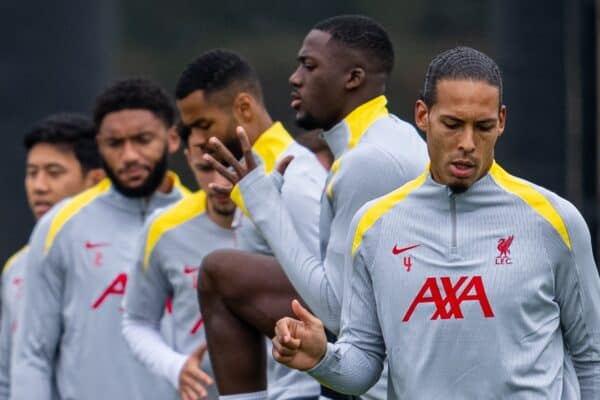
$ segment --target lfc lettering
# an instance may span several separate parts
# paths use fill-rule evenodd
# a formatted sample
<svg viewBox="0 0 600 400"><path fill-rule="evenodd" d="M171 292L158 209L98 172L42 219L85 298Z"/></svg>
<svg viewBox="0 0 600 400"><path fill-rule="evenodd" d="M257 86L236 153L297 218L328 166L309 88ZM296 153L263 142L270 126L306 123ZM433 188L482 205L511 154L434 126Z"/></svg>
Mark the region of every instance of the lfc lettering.
<svg viewBox="0 0 600 400"><path fill-rule="evenodd" d="M479 302L484 318L493 318L494 314L485 291L484 285L481 276L474 276L470 278L467 276L462 276L453 284L451 277L439 277L440 286L437 277L428 277L409 307L401 321L408 322L412 316L416 308L421 304L432 303L435 307L435 311L430 318L431 320L456 318L459 319L465 318L460 305L466 301L474 301ZM440 285L445 296L441 292Z"/></svg>

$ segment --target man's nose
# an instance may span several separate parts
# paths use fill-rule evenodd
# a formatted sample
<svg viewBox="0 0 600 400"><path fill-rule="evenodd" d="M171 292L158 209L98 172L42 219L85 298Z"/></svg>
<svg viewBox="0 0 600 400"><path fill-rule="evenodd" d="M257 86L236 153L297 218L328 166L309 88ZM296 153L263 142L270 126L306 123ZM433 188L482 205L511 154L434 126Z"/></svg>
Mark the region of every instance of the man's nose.
<svg viewBox="0 0 600 400"><path fill-rule="evenodd" d="M32 185L35 192L40 193L45 193L45 192L49 191L48 177L46 173L42 172L38 172L33 179L33 185Z"/></svg>
<svg viewBox="0 0 600 400"><path fill-rule="evenodd" d="M128 141L126 141L123 146L123 150L122 157L123 161L126 162L138 161L140 157L139 152L136 146L132 143Z"/></svg>
<svg viewBox="0 0 600 400"><path fill-rule="evenodd" d="M462 133L460 134L459 145L459 150L463 151L467 153L473 152L475 149L475 136L474 138L475 133L473 127L466 126Z"/></svg>
<svg viewBox="0 0 600 400"><path fill-rule="evenodd" d="M297 87L301 85L301 81L299 71L300 67L298 67L290 76L288 80L288 81L293 87Z"/></svg>

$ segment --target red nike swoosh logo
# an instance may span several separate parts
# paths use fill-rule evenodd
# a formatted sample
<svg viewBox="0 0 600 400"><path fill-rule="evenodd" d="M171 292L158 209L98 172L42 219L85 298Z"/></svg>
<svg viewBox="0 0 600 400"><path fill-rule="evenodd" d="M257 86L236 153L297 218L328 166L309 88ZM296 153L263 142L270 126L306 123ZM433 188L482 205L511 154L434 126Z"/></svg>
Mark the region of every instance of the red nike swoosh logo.
<svg viewBox="0 0 600 400"><path fill-rule="evenodd" d="M190 267L186 265L183 270L184 274L190 274L195 272L198 271L199 267Z"/></svg>
<svg viewBox="0 0 600 400"><path fill-rule="evenodd" d="M108 243L93 243L89 241L86 241L85 244L85 248L88 249L94 249L96 248L110 246L110 244Z"/></svg>
<svg viewBox="0 0 600 400"><path fill-rule="evenodd" d="M420 244L416 244L418 245L407 246L409 247L398 248L395 244L392 250L393 255L397 255L402 253L404 252L420 246Z"/></svg>

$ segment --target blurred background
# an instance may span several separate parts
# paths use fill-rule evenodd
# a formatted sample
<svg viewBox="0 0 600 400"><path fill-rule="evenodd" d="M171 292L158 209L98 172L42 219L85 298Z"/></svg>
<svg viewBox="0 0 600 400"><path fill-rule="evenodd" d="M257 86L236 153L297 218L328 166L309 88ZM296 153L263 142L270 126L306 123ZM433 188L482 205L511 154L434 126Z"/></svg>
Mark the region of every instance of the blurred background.
<svg viewBox="0 0 600 400"><path fill-rule="evenodd" d="M547 187L572 201L581 211L591 229L595 250L600 250L600 239L598 234L600 181L599 162L598 75L600 0L422 0L416 1L328 0L324 1L226 0L214 1L172 0L168 2L146 0L34 1L25 2L3 1L0 10L0 126L3 140L0 150L0 177L4 194L0 198L0 258L5 259L26 242L34 222L27 206L23 187L25 156L22 138L29 125L51 113L65 111L90 112L95 96L114 79L138 76L156 79L171 93L180 73L187 64L203 51L216 47L230 48L243 54L259 71L272 117L283 121L297 135L289 102L288 76L296 66L295 57L304 36L316 22L336 14L359 13L373 17L387 28L395 45L397 63L388 89L389 109L404 119L413 122L413 108L430 58L441 50L458 45L474 46L495 58L504 73L504 101L508 108L507 130L497 146L496 159L512 173ZM195 187L180 155L173 161L173 167L190 187Z"/></svg>

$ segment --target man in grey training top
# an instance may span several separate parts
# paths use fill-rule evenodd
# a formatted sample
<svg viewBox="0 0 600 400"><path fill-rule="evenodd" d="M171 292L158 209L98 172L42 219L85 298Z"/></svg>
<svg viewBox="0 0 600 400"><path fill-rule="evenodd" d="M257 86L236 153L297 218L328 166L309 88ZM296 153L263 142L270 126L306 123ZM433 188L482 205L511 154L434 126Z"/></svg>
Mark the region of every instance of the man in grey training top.
<svg viewBox="0 0 600 400"><path fill-rule="evenodd" d="M475 49L460 47L436 55L428 68L422 98L416 102L415 117L418 127L426 133L431 165L421 176L389 194L366 204L353 219L345 250L346 274L341 333L336 344L326 344L321 322L295 301L293 307L300 320L285 318L277 323L273 357L291 367L302 369L333 388L352 394L362 394L378 379L386 353L390 364L388 399L478 398L545 399L600 399L600 282L593 257L587 225L573 205L550 191L506 173L494 160L494 147L505 126L506 108L502 103L502 81L497 63Z"/></svg>

